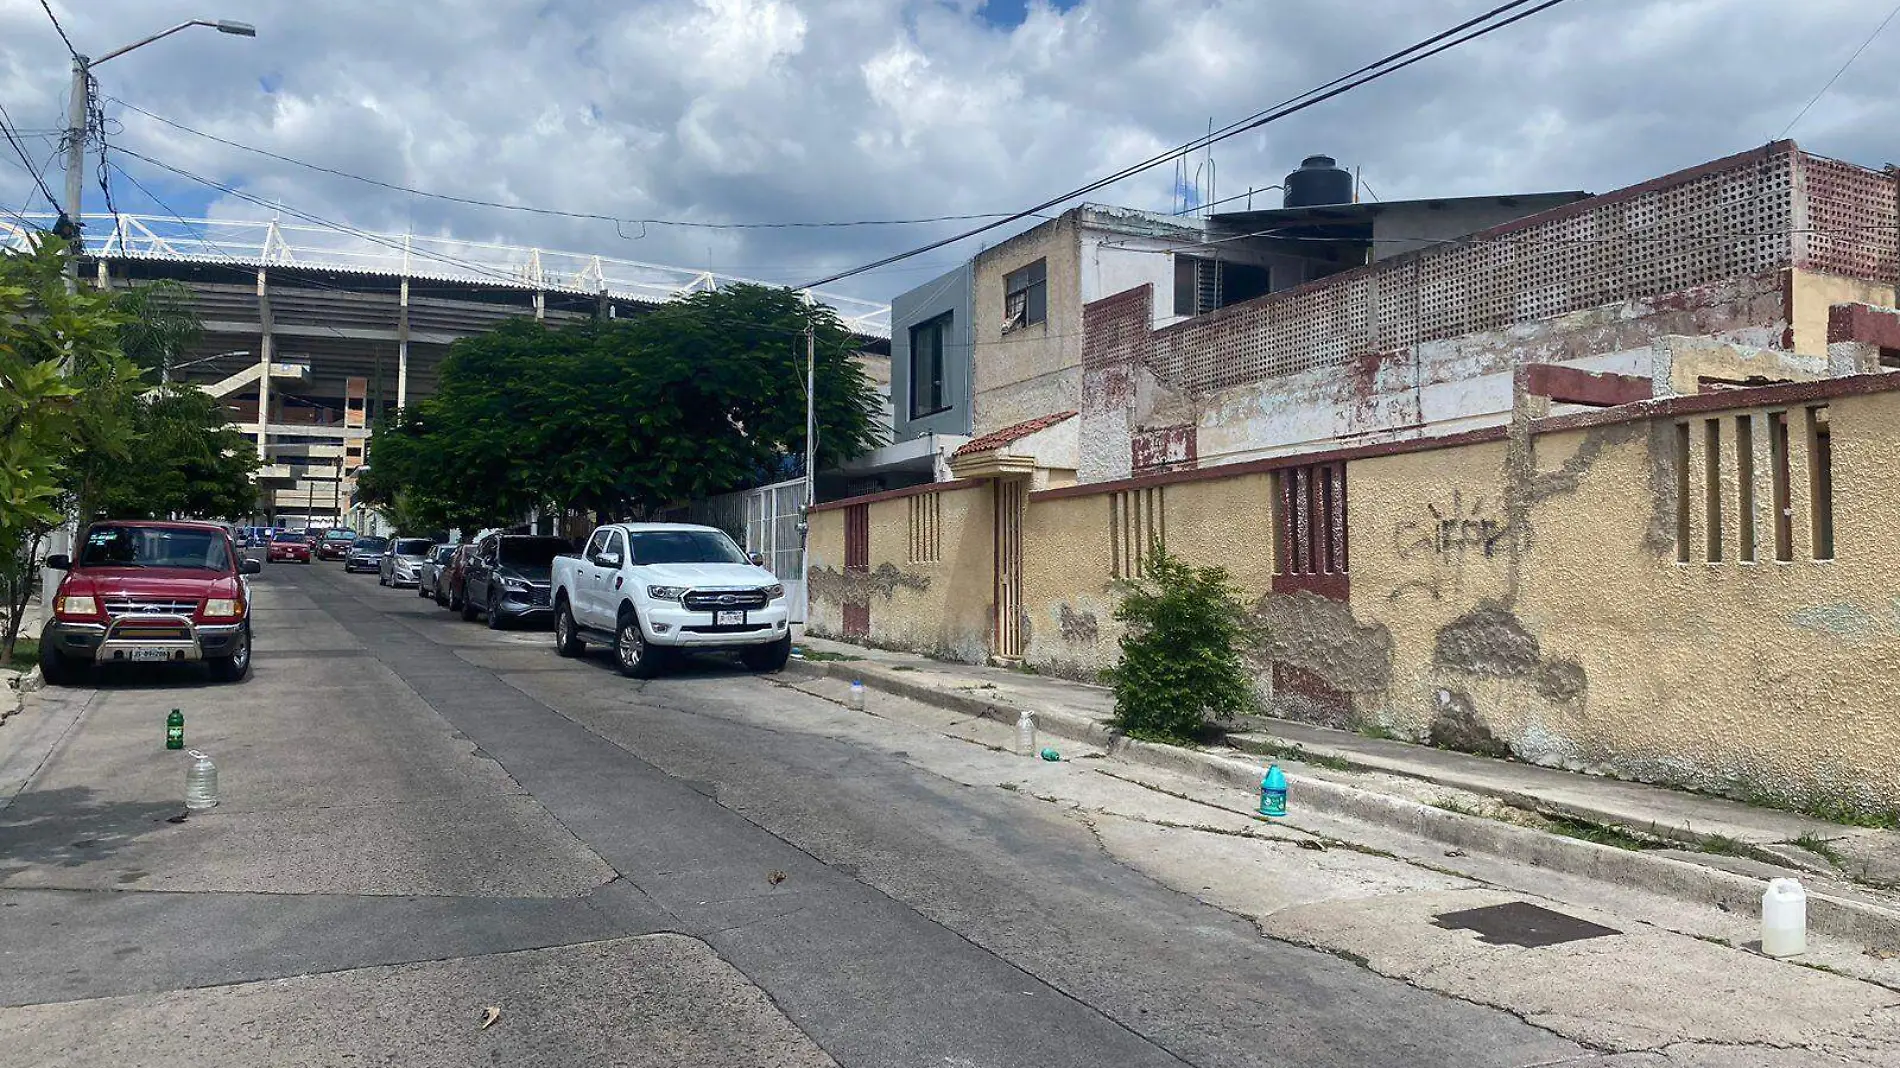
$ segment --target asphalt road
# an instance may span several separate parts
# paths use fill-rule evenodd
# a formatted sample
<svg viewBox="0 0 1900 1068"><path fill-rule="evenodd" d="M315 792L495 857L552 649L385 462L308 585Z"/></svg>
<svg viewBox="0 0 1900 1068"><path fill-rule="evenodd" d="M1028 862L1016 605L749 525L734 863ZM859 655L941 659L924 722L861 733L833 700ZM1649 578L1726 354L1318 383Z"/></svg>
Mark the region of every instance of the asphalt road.
<svg viewBox="0 0 1900 1068"><path fill-rule="evenodd" d="M1530 1065L1591 1057L1591 1051L1505 1012L1380 976L1347 959L1264 937L1252 922L1167 886L1112 853L1094 828L1053 805L945 768L1015 759L968 743L880 723L876 739L839 727L836 703L712 660L647 684L618 677L602 650L580 661L558 659L546 632L491 632L333 565L275 565L256 581L256 674L242 686L215 686L192 672L108 676L93 690L49 691L34 723L0 741L0 759L32 737L57 741L0 815L0 1064L534 1064L951 1066ZM160 747L165 711L184 708L189 741L219 760L224 804L178 823L185 761Z"/></svg>

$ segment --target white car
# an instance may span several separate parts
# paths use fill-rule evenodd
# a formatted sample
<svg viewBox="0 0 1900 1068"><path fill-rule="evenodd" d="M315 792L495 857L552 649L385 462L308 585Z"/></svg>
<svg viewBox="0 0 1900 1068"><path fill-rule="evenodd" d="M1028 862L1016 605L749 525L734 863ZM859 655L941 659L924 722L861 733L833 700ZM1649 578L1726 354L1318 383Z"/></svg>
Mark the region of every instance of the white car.
<svg viewBox="0 0 1900 1068"><path fill-rule="evenodd" d="M597 528L580 555L556 556L552 565L556 648L562 656L580 656L589 641L611 646L623 674L648 679L663 669L673 653L686 650L737 652L748 668L776 672L788 661L791 645L789 614L783 586L718 528L679 524L619 523Z"/></svg>

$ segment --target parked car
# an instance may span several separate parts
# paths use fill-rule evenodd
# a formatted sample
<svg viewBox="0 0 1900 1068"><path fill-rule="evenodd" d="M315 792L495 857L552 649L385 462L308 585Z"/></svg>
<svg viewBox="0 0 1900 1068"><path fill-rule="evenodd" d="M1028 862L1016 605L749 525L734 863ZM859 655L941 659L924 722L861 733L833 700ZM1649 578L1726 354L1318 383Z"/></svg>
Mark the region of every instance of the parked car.
<svg viewBox="0 0 1900 1068"><path fill-rule="evenodd" d="M460 612L465 602L464 597L467 561L476 548L472 541L456 546L447 563L441 566L434 584L436 602L439 606Z"/></svg>
<svg viewBox="0 0 1900 1068"><path fill-rule="evenodd" d="M469 622L485 614L491 629L550 615L551 562L557 555L574 551L572 543L561 537L491 533L479 539L464 565L461 617Z"/></svg>
<svg viewBox="0 0 1900 1068"><path fill-rule="evenodd" d="M342 529L332 529L324 532L311 532L314 539L315 549L318 559L329 560L346 559L358 535L353 531Z"/></svg>
<svg viewBox="0 0 1900 1068"><path fill-rule="evenodd" d="M313 559L313 552L309 540L298 532L282 531L271 537L268 544L268 559L273 562L283 561L310 564Z"/></svg>
<svg viewBox="0 0 1900 1068"><path fill-rule="evenodd" d="M398 588L419 585L419 570L433 551L435 545L427 539L415 538L396 538L386 548L379 562L379 585Z"/></svg>
<svg viewBox="0 0 1900 1068"><path fill-rule="evenodd" d="M65 572L55 592L52 617L41 632L40 662L46 682L65 686L82 681L89 667L100 664L203 661L219 681L240 681L249 674L251 655L249 576L262 570L260 561L240 558L226 529L207 523L143 521L97 522L86 529L77 561L61 553L47 557L47 567Z"/></svg>
<svg viewBox="0 0 1900 1068"><path fill-rule="evenodd" d="M434 598L440 603L441 599L438 589L438 584L457 547L453 545L438 545L433 547L429 555L418 567L416 585L419 597Z"/></svg>
<svg viewBox="0 0 1900 1068"><path fill-rule="evenodd" d="M382 556L388 545L388 539L379 537L354 537L343 558L345 572L375 572L379 570ZM326 538L325 545L330 544Z"/></svg>
<svg viewBox="0 0 1900 1068"><path fill-rule="evenodd" d="M774 672L785 666L792 646L783 586L718 528L672 524L613 524L597 528L581 555L563 555L553 560L555 641L560 656L580 656L589 640L613 647L621 672L634 677L650 677L664 669L672 655L686 650L735 651L749 669Z"/></svg>

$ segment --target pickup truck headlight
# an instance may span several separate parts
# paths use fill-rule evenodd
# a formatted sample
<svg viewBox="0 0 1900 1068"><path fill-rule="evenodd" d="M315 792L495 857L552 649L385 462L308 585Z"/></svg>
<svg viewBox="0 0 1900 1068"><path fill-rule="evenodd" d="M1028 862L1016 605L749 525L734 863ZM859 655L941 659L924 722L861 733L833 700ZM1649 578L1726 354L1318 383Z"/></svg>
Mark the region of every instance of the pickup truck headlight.
<svg viewBox="0 0 1900 1068"><path fill-rule="evenodd" d="M784 596L784 588L782 584L775 584L761 588L768 601L780 599Z"/></svg>
<svg viewBox="0 0 1900 1068"><path fill-rule="evenodd" d="M239 602L232 598L212 598L206 600L203 610L203 616L207 618L235 618L239 616Z"/></svg>
<svg viewBox="0 0 1900 1068"><path fill-rule="evenodd" d="M649 597L656 600L671 601L679 601L688 588L679 586L655 586L647 586L647 593Z"/></svg>
<svg viewBox="0 0 1900 1068"><path fill-rule="evenodd" d="M95 597L88 595L64 595L57 599L55 606L55 615L86 616L95 616L99 614L99 607Z"/></svg>

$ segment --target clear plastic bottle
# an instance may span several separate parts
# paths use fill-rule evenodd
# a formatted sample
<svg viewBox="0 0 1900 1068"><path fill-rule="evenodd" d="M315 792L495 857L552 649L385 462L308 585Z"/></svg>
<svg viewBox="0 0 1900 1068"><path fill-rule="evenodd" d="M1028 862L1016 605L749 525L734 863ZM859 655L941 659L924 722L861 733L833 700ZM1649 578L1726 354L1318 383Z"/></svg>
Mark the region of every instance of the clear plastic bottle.
<svg viewBox="0 0 1900 1068"><path fill-rule="evenodd" d="M847 707L854 711L863 711L865 707L865 688L861 680L853 680L850 687L848 698Z"/></svg>
<svg viewBox="0 0 1900 1068"><path fill-rule="evenodd" d="M1016 745L1018 754L1027 757L1033 757L1037 755L1036 734L1036 725L1033 713L1024 709L1019 715L1016 725Z"/></svg>
<svg viewBox="0 0 1900 1068"><path fill-rule="evenodd" d="M195 749L188 752L193 761L187 773L186 788L186 809L194 811L205 810L215 807L219 802L218 773L215 765L209 756Z"/></svg>

